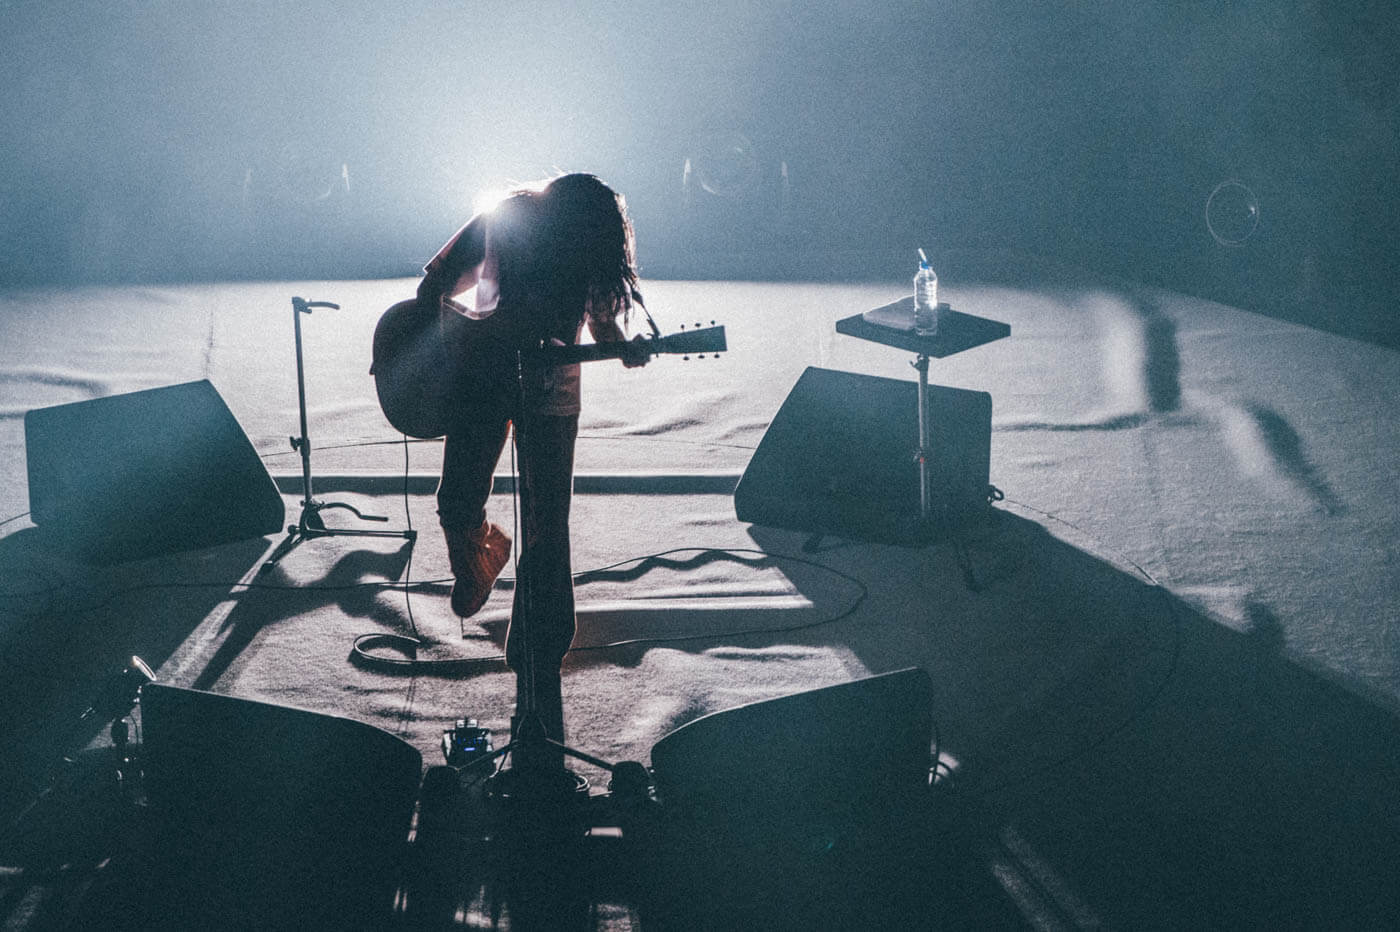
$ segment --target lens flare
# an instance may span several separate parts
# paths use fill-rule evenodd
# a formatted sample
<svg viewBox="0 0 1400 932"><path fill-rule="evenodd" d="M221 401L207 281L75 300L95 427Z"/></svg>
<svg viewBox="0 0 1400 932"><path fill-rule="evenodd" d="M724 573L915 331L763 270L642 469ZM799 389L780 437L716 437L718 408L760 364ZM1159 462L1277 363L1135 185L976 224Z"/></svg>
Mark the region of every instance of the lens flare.
<svg viewBox="0 0 1400 932"><path fill-rule="evenodd" d="M1208 198L1205 209L1205 218L1208 231L1218 244L1227 247L1241 247L1257 230L1260 219L1260 207L1257 197L1249 187L1237 179L1227 179L1216 186Z"/></svg>

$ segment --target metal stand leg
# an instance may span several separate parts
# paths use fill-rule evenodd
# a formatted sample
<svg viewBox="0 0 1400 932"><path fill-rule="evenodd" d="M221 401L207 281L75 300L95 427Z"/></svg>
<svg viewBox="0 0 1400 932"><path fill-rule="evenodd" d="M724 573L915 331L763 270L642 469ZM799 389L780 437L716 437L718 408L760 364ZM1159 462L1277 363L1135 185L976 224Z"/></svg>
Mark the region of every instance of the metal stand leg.
<svg viewBox="0 0 1400 932"><path fill-rule="evenodd" d="M310 314L312 308L319 307L338 309L338 305L328 302L310 302L298 297L292 297L300 423L301 436L289 438L290 446L301 453L304 494L302 502L303 510L298 523L288 527L287 535L264 563L260 572L265 572L304 540L317 537L340 536L390 537L415 541L417 532L411 529L398 531L327 528L319 513L324 510L338 508L347 510L361 520L387 522L387 516L366 515L347 503L321 502L314 500L310 459L311 445L309 441L301 326L301 314Z"/></svg>
<svg viewBox="0 0 1400 932"><path fill-rule="evenodd" d="M930 517L928 461L930 451L927 414L927 398L929 357L921 353L912 364L918 372L917 418L918 440L916 459L919 471L920 505L920 519L926 524Z"/></svg>

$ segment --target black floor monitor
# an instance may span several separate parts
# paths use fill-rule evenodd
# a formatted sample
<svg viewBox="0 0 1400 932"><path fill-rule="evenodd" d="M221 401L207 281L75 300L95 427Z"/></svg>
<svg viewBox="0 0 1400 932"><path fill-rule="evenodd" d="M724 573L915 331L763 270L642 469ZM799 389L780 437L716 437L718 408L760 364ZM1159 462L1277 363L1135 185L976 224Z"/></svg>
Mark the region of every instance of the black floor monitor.
<svg viewBox="0 0 1400 932"><path fill-rule="evenodd" d="M153 840L153 886L145 906L152 925L164 928L385 928L389 923L421 774L421 754L408 743L376 727L339 717L151 682L143 687L140 702L143 758Z"/></svg>
<svg viewBox="0 0 1400 932"><path fill-rule="evenodd" d="M877 924L909 910L928 892L921 866L928 835L932 686L924 670L908 669L747 705L705 716L669 734L652 748L653 771L665 832L660 857L659 902L652 905L659 928L815 928L896 927Z"/></svg>
<svg viewBox="0 0 1400 932"><path fill-rule="evenodd" d="M281 531L285 513L282 497L241 426L208 379L186 383L31 410L24 418L30 512L33 522L57 545L99 562L114 562L214 545Z"/></svg>
<svg viewBox="0 0 1400 932"><path fill-rule="evenodd" d="M930 385L927 398L930 428L929 521L921 520L918 462L917 382L809 367L783 402L747 466L734 493L736 517L755 524L882 542L914 544L954 527L985 518L989 510L991 397L988 393Z"/></svg>

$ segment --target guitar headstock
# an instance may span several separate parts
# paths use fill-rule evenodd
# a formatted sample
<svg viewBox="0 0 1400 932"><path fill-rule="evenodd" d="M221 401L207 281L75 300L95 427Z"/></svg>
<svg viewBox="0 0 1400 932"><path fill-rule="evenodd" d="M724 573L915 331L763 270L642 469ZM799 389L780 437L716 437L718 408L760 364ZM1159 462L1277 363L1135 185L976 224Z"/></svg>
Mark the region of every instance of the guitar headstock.
<svg viewBox="0 0 1400 932"><path fill-rule="evenodd" d="M712 321L712 326L703 328L697 322L696 327L701 329L687 330L683 327L680 331L667 336L654 338L651 349L652 353L664 353L683 354L686 358L693 353L702 357L706 353L718 354L727 350L724 326L714 326Z"/></svg>

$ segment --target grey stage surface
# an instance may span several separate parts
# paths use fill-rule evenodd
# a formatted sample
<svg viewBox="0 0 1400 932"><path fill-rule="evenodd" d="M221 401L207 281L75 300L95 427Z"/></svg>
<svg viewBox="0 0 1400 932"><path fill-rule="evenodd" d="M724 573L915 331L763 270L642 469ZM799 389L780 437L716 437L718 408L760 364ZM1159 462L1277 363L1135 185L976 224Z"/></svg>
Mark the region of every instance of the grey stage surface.
<svg viewBox="0 0 1400 932"><path fill-rule="evenodd" d="M642 638L637 645L576 653L565 666L569 742L607 759L644 759L654 741L700 713L917 663L930 671L951 807L974 826L983 868L1032 922L1137 926L1382 924L1400 914L1393 882L1400 836L1400 608L1396 567L1400 354L1173 293L1059 277L1040 287L944 282L946 299L960 310L1012 324L1011 338L933 364L930 381L993 394L992 481L1007 494L992 525L962 539L916 550L832 541L818 554L801 554L801 535L737 523L727 491L799 374L810 365L913 380L908 353L835 334L835 320L899 297L905 286L654 282L646 290L663 330L714 320L727 326L730 351L718 360L659 359L638 372L607 361L586 367L573 547L576 571L622 566L579 580L579 647ZM347 538L303 544L258 588L246 586L275 537L98 570L39 551L23 516L0 527L5 678L26 707L12 743L24 752L4 768L12 798L60 738L47 724L75 711L95 679L137 652L170 682L348 715L405 735L432 761L444 723L473 714L503 739L514 683L498 661L511 592L504 581L480 617L459 626L440 582L411 590L351 584L447 577L430 499L437 444L402 445L379 413L369 377L369 338L381 310L412 292L412 280L7 291L0 295L0 520L28 508L21 416L31 408L208 377L283 485L290 520L298 515L299 464L286 439L298 430L290 296L341 303L304 320L317 491L424 530L411 559L403 542ZM433 658L480 658L480 666L448 675L388 675L346 662L355 635L417 629ZM408 465L409 495L361 476L401 477ZM512 500L498 493L491 515L509 525Z"/></svg>

